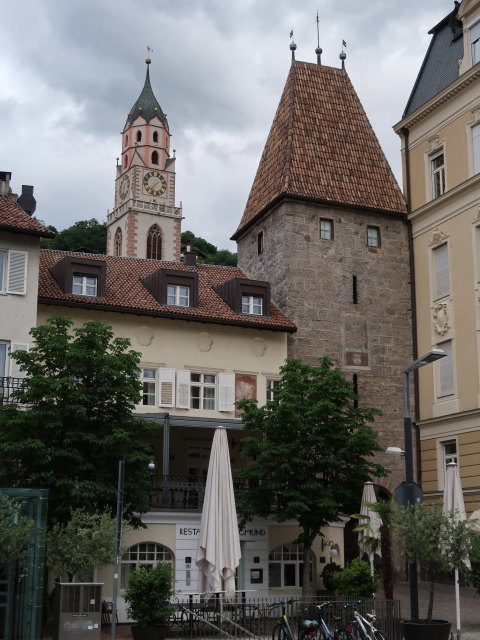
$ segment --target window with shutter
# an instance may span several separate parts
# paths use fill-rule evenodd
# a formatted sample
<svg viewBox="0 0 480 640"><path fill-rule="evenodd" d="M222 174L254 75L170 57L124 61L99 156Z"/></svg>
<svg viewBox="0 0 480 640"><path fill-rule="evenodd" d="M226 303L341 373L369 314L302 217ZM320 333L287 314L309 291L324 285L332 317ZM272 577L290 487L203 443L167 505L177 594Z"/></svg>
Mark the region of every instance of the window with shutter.
<svg viewBox="0 0 480 640"><path fill-rule="evenodd" d="M188 409L190 408L190 371L186 370L180 370L176 372L176 404L177 408Z"/></svg>
<svg viewBox="0 0 480 640"><path fill-rule="evenodd" d="M439 397L441 397L454 394L454 375L453 358L452 341L447 341L438 345L439 348L444 350L447 356L439 360Z"/></svg>
<svg viewBox="0 0 480 640"><path fill-rule="evenodd" d="M159 406L166 407L175 407L175 370L168 368L159 368Z"/></svg>
<svg viewBox="0 0 480 640"><path fill-rule="evenodd" d="M7 293L19 295L26 295L27 258L28 254L22 251L9 251L8 258Z"/></svg>
<svg viewBox="0 0 480 640"><path fill-rule="evenodd" d="M219 411L230 412L234 410L235 379L235 375L232 373L221 373L219 376L219 392L218 409Z"/></svg>
<svg viewBox="0 0 480 640"><path fill-rule="evenodd" d="M435 299L440 299L450 294L449 286L449 270L448 247L446 243L434 249L434 260L435 282Z"/></svg>
<svg viewBox="0 0 480 640"><path fill-rule="evenodd" d="M20 370L20 365L11 358L10 359L10 376L16 378L24 378L26 373ZM11 349L12 353L16 351L28 351L29 344L19 343L12 343Z"/></svg>

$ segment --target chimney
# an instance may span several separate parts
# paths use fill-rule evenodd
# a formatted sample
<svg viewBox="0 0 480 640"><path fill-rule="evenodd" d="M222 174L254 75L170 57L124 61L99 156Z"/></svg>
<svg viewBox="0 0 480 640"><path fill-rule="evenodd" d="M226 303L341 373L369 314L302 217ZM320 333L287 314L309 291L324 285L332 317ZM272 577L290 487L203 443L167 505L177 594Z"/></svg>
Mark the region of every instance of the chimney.
<svg viewBox="0 0 480 640"><path fill-rule="evenodd" d="M191 246L187 245L183 255L184 255L184 264L188 266L195 266L197 260L198 252L194 251L191 250Z"/></svg>
<svg viewBox="0 0 480 640"><path fill-rule="evenodd" d="M9 195L11 191L10 186L11 172L7 172L3 171L1 172L0 173L0 196L7 196Z"/></svg>
<svg viewBox="0 0 480 640"><path fill-rule="evenodd" d="M31 217L35 211L36 207L36 201L33 195L33 191L34 187L29 185L22 185L22 192L20 196L17 201L20 207Z"/></svg>

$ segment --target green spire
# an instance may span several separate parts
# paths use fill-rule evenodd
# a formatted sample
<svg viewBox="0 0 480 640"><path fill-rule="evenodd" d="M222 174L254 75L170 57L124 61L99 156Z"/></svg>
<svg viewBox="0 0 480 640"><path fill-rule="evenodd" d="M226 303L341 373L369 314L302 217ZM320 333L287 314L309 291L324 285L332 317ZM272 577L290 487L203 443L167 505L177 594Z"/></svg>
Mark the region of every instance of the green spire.
<svg viewBox="0 0 480 640"><path fill-rule="evenodd" d="M145 83L142 92L127 116L127 122L132 123L138 116L142 116L148 122L157 115L163 123L167 123L166 117L161 108L153 92L150 81L149 70L150 58L146 58L147 68Z"/></svg>

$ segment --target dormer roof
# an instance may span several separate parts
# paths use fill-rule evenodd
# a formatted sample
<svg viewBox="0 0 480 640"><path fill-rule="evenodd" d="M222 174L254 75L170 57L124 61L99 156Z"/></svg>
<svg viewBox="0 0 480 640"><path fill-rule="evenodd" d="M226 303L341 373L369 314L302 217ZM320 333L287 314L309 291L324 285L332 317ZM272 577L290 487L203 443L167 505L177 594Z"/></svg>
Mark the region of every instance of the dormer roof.
<svg viewBox="0 0 480 640"><path fill-rule="evenodd" d="M237 239L242 232L271 208L276 202L285 197L391 213L405 214L406 210L402 194L353 86L345 70L298 61L293 61L286 83L258 168L242 219L232 239Z"/></svg>
<svg viewBox="0 0 480 640"><path fill-rule="evenodd" d="M127 123L130 124L139 116L144 118L148 124L156 115L160 119L163 124L167 125L167 120L153 92L150 81L149 72L149 63L147 63L147 69L145 83L141 93L139 97L131 109L127 117Z"/></svg>

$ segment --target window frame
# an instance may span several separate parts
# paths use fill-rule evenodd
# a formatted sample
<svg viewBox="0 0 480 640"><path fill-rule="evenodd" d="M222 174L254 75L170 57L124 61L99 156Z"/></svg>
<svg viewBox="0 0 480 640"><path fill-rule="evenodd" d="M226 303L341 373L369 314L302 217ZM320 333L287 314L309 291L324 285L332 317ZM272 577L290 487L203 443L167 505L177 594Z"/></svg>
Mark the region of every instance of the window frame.
<svg viewBox="0 0 480 640"><path fill-rule="evenodd" d="M444 242L432 248L433 272L434 276L433 281L433 301L441 300L446 297L450 296L450 254L448 242ZM443 257L441 252L446 252ZM442 266L442 259L445 264Z"/></svg>
<svg viewBox="0 0 480 640"><path fill-rule="evenodd" d="M183 284L173 283L167 282L167 299L166 304L169 306L175 306L185 308L191 307L190 306L191 289L189 285ZM174 301L169 300L172 296L170 289L174 289L173 295ZM185 290L186 294L181 295L181 290ZM186 300L186 304L181 303L182 300Z"/></svg>
<svg viewBox="0 0 480 640"><path fill-rule="evenodd" d="M442 146L442 148L429 155L429 163L431 187L431 198L436 199L445 193L446 189L446 175L445 154L445 150ZM441 157L443 158L443 163L435 168L434 161ZM437 176L440 176L440 182L437 184Z"/></svg>
<svg viewBox="0 0 480 640"><path fill-rule="evenodd" d="M0 378L5 377L9 377L9 354L11 346L11 342L4 340L0 340L0 347L4 345L5 347L5 351L4 358L0 352L0 368L3 364L3 376L0 369Z"/></svg>
<svg viewBox="0 0 480 640"><path fill-rule="evenodd" d="M319 236L321 240L327 240L332 241L334 238L334 228L333 219L327 218L320 218ZM325 228L322 228L323 223L328 223Z"/></svg>
<svg viewBox="0 0 480 640"><path fill-rule="evenodd" d="M269 552L268 557L268 589L301 588L303 579L303 546L293 543L280 544ZM280 584L272 585L272 565L279 565L280 569ZM287 583L286 578L286 566L293 566L295 577L294 584ZM313 564L311 560L310 565L310 573L312 573Z"/></svg>
<svg viewBox="0 0 480 640"><path fill-rule="evenodd" d="M275 397L275 387L276 387L280 384L281 380L277 378L266 378L266 402L274 401Z"/></svg>
<svg viewBox="0 0 480 640"><path fill-rule="evenodd" d="M157 406L158 398L158 390L157 369L153 367L148 367L146 366L139 369L139 379L142 385L141 394L141 400L139 404L142 406ZM153 402L145 402L146 398L152 398L152 391L147 390L146 386L153 385ZM153 373L153 377L145 375L147 371Z"/></svg>
<svg viewBox="0 0 480 640"><path fill-rule="evenodd" d="M437 364L438 368L438 381L437 398L440 400L454 396L455 396L455 376L454 357L453 340L448 340L441 343L437 344L437 348L442 349L448 355L440 359Z"/></svg>
<svg viewBox="0 0 480 640"><path fill-rule="evenodd" d="M263 316L264 302L263 296L258 294L242 293L242 309L241 313L244 315L248 315Z"/></svg>
<svg viewBox="0 0 480 640"><path fill-rule="evenodd" d="M86 297L92 297L94 298L98 297L98 276L90 274L85 274L73 272L72 277L72 295ZM88 293L88 287L93 287L92 283L88 283L88 280L94 281L94 293ZM78 287L80 284L81 292L75 291L75 287ZM81 279L80 283L76 282L75 283L75 279Z"/></svg>
<svg viewBox="0 0 480 640"><path fill-rule="evenodd" d="M146 541L137 543L131 546L123 552L120 561L120 588L125 590L128 586L128 578L131 572L138 566L145 566L152 567L159 562L166 562L175 568L175 557L173 552L167 547L157 542ZM149 558L141 559L139 555L144 553L147 554L153 554L153 558ZM132 555L132 551L137 554L137 558L125 557ZM149 550L147 545L152 545L155 549ZM126 565L130 567L126 572L125 570ZM143 546L147 546L145 550L140 549Z"/></svg>
<svg viewBox="0 0 480 640"><path fill-rule="evenodd" d="M380 248L382 243L381 242L381 228L377 225L367 225L367 247L372 248ZM372 236L371 232L374 232Z"/></svg>
<svg viewBox="0 0 480 640"><path fill-rule="evenodd" d="M190 409L215 411L217 406L218 392L218 375L215 373L200 372L190 371ZM215 378L213 382L204 380L207 376ZM213 390L213 397L205 393L206 390ZM194 376L199 376L198 380L194 380ZM200 393L193 394L194 389ZM198 406L194 405L198 402Z"/></svg>

